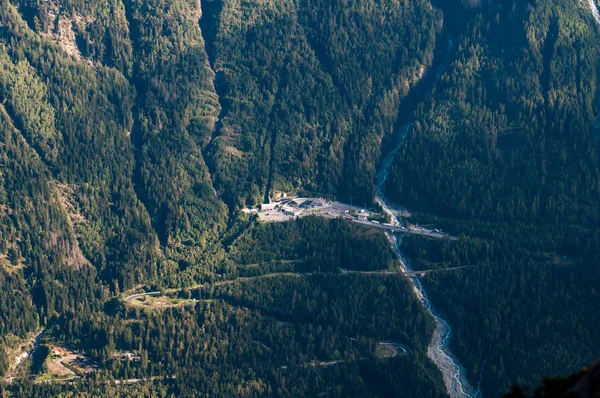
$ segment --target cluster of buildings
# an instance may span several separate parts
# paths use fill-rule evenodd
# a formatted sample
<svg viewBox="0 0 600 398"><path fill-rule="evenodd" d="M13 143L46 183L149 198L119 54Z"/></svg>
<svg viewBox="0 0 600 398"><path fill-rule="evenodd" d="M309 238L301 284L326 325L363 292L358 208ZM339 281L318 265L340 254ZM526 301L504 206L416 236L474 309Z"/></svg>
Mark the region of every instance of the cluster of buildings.
<svg viewBox="0 0 600 398"><path fill-rule="evenodd" d="M289 217L296 217L302 214L307 210L325 207L326 204L324 200L320 199L315 200L311 199L285 199L278 202L260 205L259 210L261 212L275 211L280 212Z"/></svg>

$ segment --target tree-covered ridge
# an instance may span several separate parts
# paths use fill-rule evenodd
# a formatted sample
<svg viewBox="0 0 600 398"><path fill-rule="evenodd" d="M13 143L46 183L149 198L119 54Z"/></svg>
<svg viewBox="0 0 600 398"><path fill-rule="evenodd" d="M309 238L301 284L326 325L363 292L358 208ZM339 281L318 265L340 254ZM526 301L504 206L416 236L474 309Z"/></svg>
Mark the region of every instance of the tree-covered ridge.
<svg viewBox="0 0 600 398"><path fill-rule="evenodd" d="M26 58L33 68L28 73L43 78L42 85L24 83L14 86L29 74L19 73L20 79L5 82L10 101L6 106L15 112L22 111L25 118L15 114L24 132L50 167L59 187L67 187L70 205L82 222L75 224L85 256L100 269L103 280L117 280L117 286L126 287L143 278L164 278L166 274L158 269L166 265L170 268L202 260L200 254L213 246L225 223L226 209L212 191L209 171L203 161L202 149L209 139L218 108L212 84L212 78L198 24L200 10L195 2L158 3L152 7L149 3L90 2L23 2L3 8L8 29L3 31L16 68L26 68ZM78 55L65 48L63 20L68 20L74 33ZM34 112L23 111L26 102L31 110L34 98L44 109ZM50 138L41 141L39 137L63 137L61 145L53 144ZM175 263L165 262L164 254ZM95 29L96 24L107 29ZM161 253L157 235L163 247Z"/></svg>
<svg viewBox="0 0 600 398"><path fill-rule="evenodd" d="M178 260L197 261L222 230L227 215L226 209L213 192L210 173L204 161L202 150L210 138L219 107L212 81L212 76L198 23L201 12L196 2L132 1L126 5L135 52L133 82L137 91L136 115L132 136L136 149L137 167L135 180L139 194L146 205L168 257Z"/></svg>
<svg viewBox="0 0 600 398"><path fill-rule="evenodd" d="M109 65L115 67L126 76L131 76L132 68L132 47L123 2L111 0L87 1L69 0L57 1L23 0L13 2L20 12L30 28L46 39L55 43L64 51L80 62Z"/></svg>
<svg viewBox="0 0 600 398"><path fill-rule="evenodd" d="M0 353L0 373L4 374L10 364L6 350L14 345L14 341L23 338L55 315L68 309L85 312L98 307L90 302L105 297L101 286L94 285L94 271L83 258L65 208L53 179L38 153L31 147L5 107L9 100L0 106L0 156L2 167L0 182L0 206L2 217L0 228L1 243L0 250L0 280L3 293L0 300Z"/></svg>
<svg viewBox="0 0 600 398"><path fill-rule="evenodd" d="M483 6L471 19L463 34L458 38L456 55L434 88L429 100L417 116L411 133L396 159L388 184L389 194L399 203L404 203L416 209L454 217L557 222L561 221L578 222L595 225L599 222L598 203L600 192L594 119L598 112L598 29L588 9L569 2L537 2L535 6L522 2L513 6L500 2Z"/></svg>
<svg viewBox="0 0 600 398"><path fill-rule="evenodd" d="M7 99L4 105L9 107L9 112L14 115L25 134L27 139L39 153L50 161L55 161L62 138L55 126L54 110L47 101L47 91L45 85L41 82L36 73L27 60L22 60L15 65L10 58L3 44L0 54L0 63L3 73L0 77L0 84L2 97Z"/></svg>
<svg viewBox="0 0 600 398"><path fill-rule="evenodd" d="M439 372L425 356L427 344L432 328L432 321L413 295L403 277L340 275L337 268L326 272L294 277L274 274L261 279L240 279L230 284L207 283L201 288L176 293L176 297L189 299L185 304L165 309L132 305L117 298L85 292L83 297L92 297L94 305L90 307L64 307L47 325L43 343L65 345L95 359L100 367L95 373L78 384L32 383L18 378L9 386L0 385L10 396L72 394L83 396L99 389L101 384L111 380L139 380L122 391L131 394L144 392L148 396L157 396L162 390L178 396L241 396L269 395L286 396L317 395L370 397L378 393L418 397L445 396ZM309 248L317 243L335 245L353 237L357 230L350 226L313 218L294 223L271 226L253 224L250 234L257 236L296 235L299 248ZM244 258L244 253L252 253L253 268L259 276L267 272L271 259L266 251L256 250L253 239L238 239L234 250ZM392 357L377 357L378 344L384 340L403 344L409 349ZM289 251L283 240L271 242L284 259L297 255L307 258L309 253ZM380 256L379 247L361 248L370 252L370 257ZM315 258L311 271L328 269ZM336 229L338 234L316 235L313 231ZM281 295L293 294L292 306L287 306ZM136 360L122 360L122 352L134 353ZM360 259L353 265L358 269L369 269ZM384 246L384 256L391 252L390 246ZM104 395L112 387L108 385L102 390ZM27 377L42 377L39 372ZM190 296L199 301L189 302ZM228 278L236 275L223 274Z"/></svg>
<svg viewBox="0 0 600 398"><path fill-rule="evenodd" d="M342 220L333 220L326 222L317 217L305 217L293 223L275 224L260 226L256 224L252 225L227 246L228 257L233 267L237 265L243 266L263 262L293 259L298 261L296 269L306 272L338 272L342 269L370 271L395 268L397 260L385 236L368 228L355 226Z"/></svg>
<svg viewBox="0 0 600 398"><path fill-rule="evenodd" d="M51 180L69 214L83 254L99 271L104 280L125 286L144 275L152 275L156 262L156 239L150 227L148 217L135 194L132 182L134 163L129 135L132 126L131 111L134 101L132 90L126 79L117 70L99 65L95 67L74 60L49 41L39 36L26 25L13 6L6 2L2 16L4 25L8 28L3 31L2 39L14 64L30 65L28 70L33 77L21 84L22 90L12 90L6 101L6 107L22 134L28 139L43 161L43 170ZM44 132L29 120L37 114L44 117L44 123L62 139L60 146L48 149L36 144L35 137ZM28 92L46 93L36 102L29 100L26 108L13 105L26 98ZM34 107L52 107L44 112L31 112ZM27 79L28 74L18 74L18 80Z"/></svg>
<svg viewBox="0 0 600 398"><path fill-rule="evenodd" d="M541 378L577 368L597 358L600 335L596 326L600 321L597 312L591 309L600 298L597 287L600 282L598 248L600 233L597 229L588 239L589 231L578 227L563 228L548 225L541 230L530 225L458 223L460 227L468 231L470 237L456 244L430 242L414 239L405 242L408 254L414 259L413 264L416 269L430 269L432 265L450 267L470 264L466 269L428 274L423 281L435 305L447 318L455 330L452 345L454 351L462 360L471 379L476 382L480 379L484 395L499 396L512 384L533 387Z"/></svg>
<svg viewBox="0 0 600 398"><path fill-rule="evenodd" d="M239 283L217 287L214 296L228 298L232 303L259 310L262 313L272 315L281 320L299 320L303 322L315 322L325 327L330 327L344 335L353 336L365 336L385 341L396 341L425 352L434 328L430 318L424 315L423 309L413 295L406 281L397 277L393 278L376 276L366 278L360 275L337 276L333 275L315 275L307 278L290 277L273 279L259 279L246 283ZM422 334L417 336L411 333L412 330L421 330ZM334 313L329 306L335 308Z"/></svg>
<svg viewBox="0 0 600 398"><path fill-rule="evenodd" d="M286 189L301 187L370 201L381 142L392 132L400 101L420 78L431 62L440 20L438 13L426 2L387 2L381 5L360 1L341 3L303 1L295 2L266 2L208 1L204 6L206 22L215 24L214 43L210 43L217 84L224 110L217 134L209 148L218 188L228 200L237 205L260 202L269 188Z"/></svg>
<svg viewBox="0 0 600 398"><path fill-rule="evenodd" d="M452 59L432 89L429 99L418 109L412 128L397 156L388 180L387 191L394 200L414 210L446 216L445 220L421 214L417 217L420 223L434 223L448 231L465 234L458 244L426 242L421 239L405 239L406 250L417 269L471 265L465 269L430 274L423 280L433 302L454 328L452 348L463 363L473 385L480 381L484 395L499 396L513 383L531 386L544 376L571 372L598 355L597 315L591 308L598 299L598 253L600 184L598 154L598 132L595 120L598 113L598 27L586 5L564 1L538 1L534 3L486 2L459 12L464 28L454 32L455 44Z"/></svg>
<svg viewBox="0 0 600 398"><path fill-rule="evenodd" d="M434 305L454 327L453 347L474 385L481 378L484 394L501 394L509 383L530 384L549 373L565 373L596 357L599 224L598 133L597 124L598 30L587 8L567 0L503 1L447 1L433 8L429 1L298 0L294 1L178 0L0 0L0 375L4 376L19 344L43 328L39 353L19 369L15 383L0 390L16 396L92 396L103 395L172 396L223 395L444 396L440 375L424 354L433 325L401 276L342 274L341 269L368 271L395 268L397 261L384 235L341 221L310 217L286 224L261 225L255 218L237 212L238 207L263 201L267 190L303 187L362 203L372 201L376 167L394 142L402 121L415 120L395 161L385 193L411 209L448 218L415 213L416 223L436 223L462 240L442 242L406 238L404 249L417 269L470 266L426 275L424 283ZM74 349L98 362L100 370L71 385L35 384L29 380L42 377L51 343ZM392 358L374 359L382 339L405 344L412 352ZM156 289L161 297L130 303L125 296ZM139 360L123 361L120 353L132 352ZM450 47L448 62L436 61ZM116 378L122 385L106 385Z"/></svg>

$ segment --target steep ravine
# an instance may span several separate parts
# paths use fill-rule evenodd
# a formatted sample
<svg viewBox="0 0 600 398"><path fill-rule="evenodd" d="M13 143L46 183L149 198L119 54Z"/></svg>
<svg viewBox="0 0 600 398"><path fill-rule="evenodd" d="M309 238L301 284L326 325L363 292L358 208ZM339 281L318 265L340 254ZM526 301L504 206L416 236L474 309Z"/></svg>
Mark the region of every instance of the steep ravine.
<svg viewBox="0 0 600 398"><path fill-rule="evenodd" d="M144 184L142 174L142 161L143 141L140 126L140 110L143 106L144 98L146 94L146 87L144 83L141 79L137 78L139 66L134 62L132 76L126 76L135 92L135 101L131 109L132 125L129 135L133 152L133 164L132 185L136 196L143 207L150 220L150 224L159 242L159 253L165 257L165 250L166 242L157 225L156 221L152 216L152 211ZM137 43L137 39L133 31L136 25L131 6L128 2L124 2L124 13L127 24L127 30L132 47L135 51Z"/></svg>
<svg viewBox="0 0 600 398"><path fill-rule="evenodd" d="M405 138L411 131L414 111L418 104L426 100L433 86L441 76L453 53L453 38L445 28L438 38L439 46L436 50L433 65L419 85L408 96L410 100L402 110L397 125L396 141L392 149L383 160L377 174L377 195L376 200L387 214L392 216L393 225L401 224L402 220L395 217L402 208L391 204L385 193L385 188L390 169L395 156L403 144ZM416 296L435 321L435 329L428 348L428 356L441 372L448 393L452 398L477 397L481 396L481 391L474 389L466 378L466 373L459 361L452 353L449 345L452 335L452 326L435 311L418 276L410 276L409 280ZM401 238L390 234L389 239L404 272L411 271L410 263L401 250Z"/></svg>
<svg viewBox="0 0 600 398"><path fill-rule="evenodd" d="M212 127L212 132L211 141L216 137L222 125L222 119L226 111L226 105L224 102L225 94L225 83L216 66L216 48L215 44L218 28L222 4L220 1L198 0L198 4L200 11L200 18L198 23L203 40L208 61L208 65L212 73L213 81L213 88L217 98L218 104L218 115ZM211 178L211 184L214 194L218 199L219 195L214 187L215 185L215 168L206 152L208 145L206 145L203 153Z"/></svg>
<svg viewBox="0 0 600 398"><path fill-rule="evenodd" d="M449 344L452 337L452 326L436 311L428 297L427 293L418 276L411 276L409 280L415 293L423 305L435 320L436 328L428 349L428 356L441 371L448 392L451 397L465 397L478 398L482 396L481 385L481 378L484 372L480 372L480 377L477 387L473 387L467 379L465 370L457 358L452 352ZM402 146L404 139L411 131L413 118L406 118L401 126L397 128L396 143L382 162L377 177L377 188L378 200L387 214L396 214L402 208L391 204L385 194L385 187L390 167L396 154ZM389 235L389 238L404 271L411 271L410 263L401 250L401 237ZM588 4L595 21L600 25L600 13L594 0L588 0ZM600 115L598 115L595 122L597 145L600 137ZM440 77L443 65L438 65L439 71L436 75ZM485 369L485 360L480 366ZM549 46L554 44L549 42ZM426 98L426 94L422 99Z"/></svg>
<svg viewBox="0 0 600 398"><path fill-rule="evenodd" d="M219 24L219 16L221 12L221 2L217 1L199 0L199 6L201 11L201 15L198 22L208 60L208 66L212 72L214 93L216 93L219 106L219 111L218 116L213 127L213 139L218 132L222 123L222 118L226 110L225 104L223 103L225 94L225 83L216 65L216 47L215 43Z"/></svg>

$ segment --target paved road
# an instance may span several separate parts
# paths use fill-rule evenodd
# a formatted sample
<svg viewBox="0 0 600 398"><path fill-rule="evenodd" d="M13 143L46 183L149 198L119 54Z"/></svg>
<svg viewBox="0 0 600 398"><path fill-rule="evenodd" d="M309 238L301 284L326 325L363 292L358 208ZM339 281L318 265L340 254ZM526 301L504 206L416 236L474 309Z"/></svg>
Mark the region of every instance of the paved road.
<svg viewBox="0 0 600 398"><path fill-rule="evenodd" d="M106 380L100 383L107 384L113 384L120 385L135 384L148 381L161 380L176 379L176 374L171 376L155 376L144 378L121 379L119 380ZM68 383L72 383L76 380L80 381L85 381L89 382L94 380L92 379L85 379L78 376L73 377L65 379L52 379L34 382L37 384L51 384Z"/></svg>
<svg viewBox="0 0 600 398"><path fill-rule="evenodd" d="M137 299L149 296L158 296L162 293L159 291L154 291L152 292L148 292L131 295L125 298L125 301L129 303Z"/></svg>
<svg viewBox="0 0 600 398"><path fill-rule="evenodd" d="M105 384L118 384L116 385L125 384L134 384L142 382L158 380L161 380L176 379L176 375L171 375L173 376L155 376L144 378L136 378L120 380L109 381Z"/></svg>
<svg viewBox="0 0 600 398"><path fill-rule="evenodd" d="M454 241L458 240L458 238L444 233L420 227L416 227L408 228L400 226L387 226L380 224L376 224L368 221L364 222L356 220L355 223L366 225L375 228L392 232L401 233L411 235L420 235L432 238L439 239L448 239Z"/></svg>
<svg viewBox="0 0 600 398"><path fill-rule="evenodd" d="M342 269L341 273L345 275L349 274L372 275L382 275L386 276L391 275L417 276L423 276L430 273L439 272L444 272L457 270L466 268L473 267L473 265L466 265L463 266L448 268L433 269L423 270L399 271L382 270L378 271L359 271Z"/></svg>
<svg viewBox="0 0 600 398"><path fill-rule="evenodd" d="M458 270L474 266L472 264L458 267L438 269L419 270L411 271L393 271L389 270L367 271L359 271L342 269L340 274L345 275L355 274L364 275L374 275L391 276L395 275L414 276L423 276L430 273L437 272L444 272ZM231 284L235 282L240 282L264 278L269 278L281 276L303 277L313 275L314 273L278 272L248 277L241 277L234 279L215 282L209 285L220 286ZM152 291L150 292L138 293L127 296L124 301L131 304L136 300L145 297L161 295L161 291ZM200 289L207 284L199 284L190 287L174 288L169 288L164 290L164 294L171 294L183 290L190 291ZM179 305L180 304L174 304L161 307L162 308Z"/></svg>
<svg viewBox="0 0 600 398"><path fill-rule="evenodd" d="M383 347L390 349L392 351L392 355L385 356L381 358L393 358L397 356L401 353L403 355L407 355L412 351L409 347L405 345L393 342L381 342L377 345ZM374 357L359 357L361 358L324 361L314 360L304 364L298 366L302 367L319 367L317 366L327 367L342 363L371 359ZM288 369L285 365L280 368L283 369Z"/></svg>
<svg viewBox="0 0 600 398"><path fill-rule="evenodd" d="M241 277L234 279L215 282L207 285L216 286L221 286L231 284L240 281L247 281L262 278L270 278L278 276L286 276L301 277L311 275L313 274L311 273L280 272L278 273L272 273L249 277ZM126 297L124 301L130 304L137 299L150 296L160 296L162 292L160 291L154 291L150 292L138 293ZM203 287L207 284L198 284L190 287L174 288L169 288L162 291L166 294L175 293L183 290L190 291L199 289ZM165 306L161 308L166 308L169 306Z"/></svg>

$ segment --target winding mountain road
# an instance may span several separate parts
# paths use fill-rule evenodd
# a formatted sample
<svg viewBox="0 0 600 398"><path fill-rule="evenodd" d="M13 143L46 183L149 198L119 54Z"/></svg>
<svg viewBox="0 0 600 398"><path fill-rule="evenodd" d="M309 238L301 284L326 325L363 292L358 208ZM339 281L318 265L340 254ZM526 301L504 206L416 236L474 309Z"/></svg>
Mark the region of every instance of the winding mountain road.
<svg viewBox="0 0 600 398"><path fill-rule="evenodd" d="M132 294L122 299L130 305L136 300L146 297L158 297L163 294L170 294L178 292L182 290L190 291L202 288L207 285L217 286L221 286L238 282L281 276L304 277L314 275L314 273L279 272L281 273L272 273L250 277L243 277L206 284L200 284L188 287L178 288L169 288L162 291L155 291ZM341 269L341 275L358 275L391 276L424 276L431 273L445 272L463 269L473 267L473 265L458 266L460 267L435 269L399 271L385 270L365 271ZM164 308L169 307L169 305L162 307Z"/></svg>
<svg viewBox="0 0 600 398"><path fill-rule="evenodd" d="M124 298L124 301L131 305L135 300L147 297L160 296L163 294L172 294L183 290L190 291L200 289L207 285L216 286L221 286L231 284L240 281L247 281L262 278L270 278L280 276L285 276L300 277L312 275L312 273L278 272L280 273L272 273L250 277L241 277L234 279L219 281L212 283L199 284L187 287L165 289L161 291L155 291L132 294Z"/></svg>
<svg viewBox="0 0 600 398"><path fill-rule="evenodd" d="M472 267L475 265L466 265L463 266L448 268L431 269L423 270L416 270L394 271L385 270L373 271L359 271L342 269L341 273L345 275L349 274L372 275L377 275L390 276L394 275L413 276L425 276L426 274L453 271Z"/></svg>

